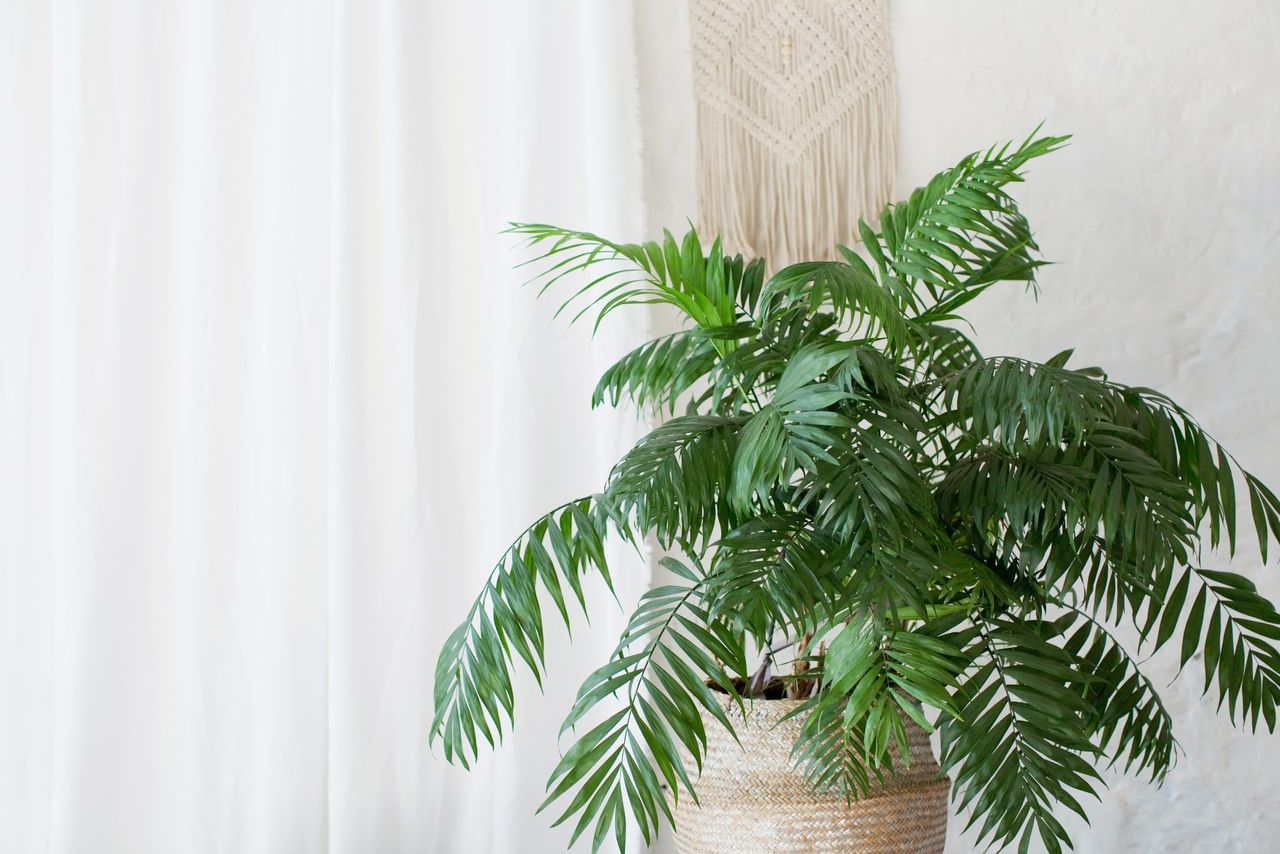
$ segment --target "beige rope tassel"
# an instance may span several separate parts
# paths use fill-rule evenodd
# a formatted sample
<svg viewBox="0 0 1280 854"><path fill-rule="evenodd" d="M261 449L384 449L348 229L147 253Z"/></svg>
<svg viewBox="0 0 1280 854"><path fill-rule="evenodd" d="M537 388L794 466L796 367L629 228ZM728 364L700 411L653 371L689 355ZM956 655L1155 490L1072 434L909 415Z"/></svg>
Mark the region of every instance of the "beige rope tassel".
<svg viewBox="0 0 1280 854"><path fill-rule="evenodd" d="M727 250L768 258L773 270L795 261L833 257L834 245L856 243L858 218L873 221L892 193L896 162L896 107L887 0L691 0L691 23L698 130L698 177L700 229L723 236Z"/></svg>

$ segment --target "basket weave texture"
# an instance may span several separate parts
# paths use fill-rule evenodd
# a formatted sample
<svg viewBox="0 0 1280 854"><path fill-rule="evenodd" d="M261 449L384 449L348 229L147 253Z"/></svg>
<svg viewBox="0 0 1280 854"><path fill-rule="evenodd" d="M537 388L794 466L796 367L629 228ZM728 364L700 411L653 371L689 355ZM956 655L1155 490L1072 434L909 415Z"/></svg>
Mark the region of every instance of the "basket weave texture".
<svg viewBox="0 0 1280 854"><path fill-rule="evenodd" d="M948 817L949 780L941 776L924 729L906 719L910 762L865 797L849 803L838 793L817 793L807 786L800 771L794 769L791 751L802 722L802 716L780 721L802 701L788 700L757 700L747 705L746 720L727 697L722 701L728 709L742 746L703 710L708 746L697 790L700 806L687 796L680 797L675 809L676 841L680 854L798 854L802 852L854 852L858 854L942 854Z"/></svg>

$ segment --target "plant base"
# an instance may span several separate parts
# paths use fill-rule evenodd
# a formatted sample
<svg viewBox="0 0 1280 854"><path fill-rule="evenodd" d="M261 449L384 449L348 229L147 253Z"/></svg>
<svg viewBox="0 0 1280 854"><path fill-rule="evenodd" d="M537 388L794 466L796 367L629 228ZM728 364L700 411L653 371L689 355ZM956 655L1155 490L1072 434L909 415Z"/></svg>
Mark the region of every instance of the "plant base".
<svg viewBox="0 0 1280 854"><path fill-rule="evenodd" d="M803 719L799 717L778 723L801 703L793 700L758 700L748 705L746 721L726 697L742 747L704 711L708 748L701 777L696 781L700 805L683 796L675 808L677 848L683 854L838 852L862 854L941 854L944 847L948 814L949 780L941 776L925 731L908 720L910 763L867 796L849 804L841 795L815 793L793 767L790 753Z"/></svg>

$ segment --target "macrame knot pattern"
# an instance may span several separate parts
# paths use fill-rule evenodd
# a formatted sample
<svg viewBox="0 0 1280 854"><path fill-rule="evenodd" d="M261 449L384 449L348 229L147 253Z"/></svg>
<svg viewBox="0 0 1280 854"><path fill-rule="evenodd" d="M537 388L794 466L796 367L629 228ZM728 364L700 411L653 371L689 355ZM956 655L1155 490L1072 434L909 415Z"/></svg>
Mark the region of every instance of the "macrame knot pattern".
<svg viewBox="0 0 1280 854"><path fill-rule="evenodd" d="M887 0L691 0L691 26L698 128L698 171L700 228L722 235L727 250L767 258L776 269L794 261L833 257L835 244L856 242L859 218L871 220L891 196L896 164L896 107Z"/></svg>

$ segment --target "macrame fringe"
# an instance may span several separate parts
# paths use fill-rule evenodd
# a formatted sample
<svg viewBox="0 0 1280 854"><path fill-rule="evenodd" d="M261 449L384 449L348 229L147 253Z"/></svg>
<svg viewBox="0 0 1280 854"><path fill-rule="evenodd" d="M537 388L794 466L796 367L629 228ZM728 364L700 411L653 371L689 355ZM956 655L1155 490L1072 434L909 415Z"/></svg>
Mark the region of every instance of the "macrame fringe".
<svg viewBox="0 0 1280 854"><path fill-rule="evenodd" d="M896 95L892 76L861 95L797 160L784 159L736 119L704 101L698 103L698 193L701 229L710 234L720 233L726 251L767 259L772 271L798 261L834 258L837 244L852 245L858 241L858 219L874 224L884 203L891 199L896 169Z"/></svg>
<svg viewBox="0 0 1280 854"><path fill-rule="evenodd" d="M836 245L857 243L859 218L873 222L892 194L896 165L897 110L887 0L690 0L695 94L697 103L699 227L709 234L720 234L727 250L765 259L772 270L797 261L834 258Z"/></svg>

